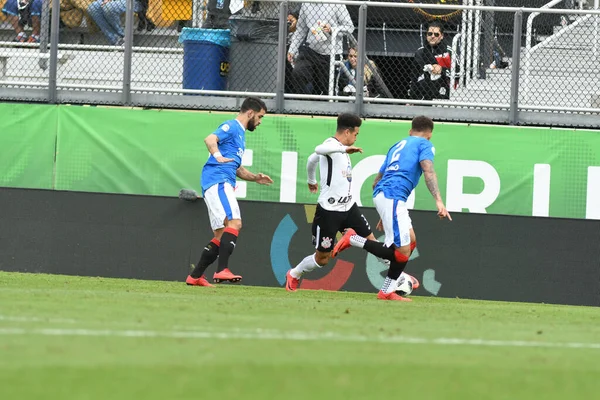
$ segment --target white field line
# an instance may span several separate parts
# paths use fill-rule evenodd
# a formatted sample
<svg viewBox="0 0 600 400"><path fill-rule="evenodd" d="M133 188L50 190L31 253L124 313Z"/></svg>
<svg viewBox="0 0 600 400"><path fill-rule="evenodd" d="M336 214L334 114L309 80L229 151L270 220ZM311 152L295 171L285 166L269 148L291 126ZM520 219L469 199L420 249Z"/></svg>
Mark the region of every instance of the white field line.
<svg viewBox="0 0 600 400"><path fill-rule="evenodd" d="M490 340L478 339L444 338L421 338L398 336L378 336L346 335L330 332L288 332L269 330L252 332L226 331L219 332L209 331L165 331L143 330L119 330L75 329L45 328L38 329L12 328L0 328L0 335L27 335L60 336L112 337L133 338L156 338L179 339L183 338L196 339L225 339L276 340L311 341L320 341L325 340L337 342L364 343L390 343L463 346L496 347L541 348L578 349L600 349L600 343L546 342Z"/></svg>
<svg viewBox="0 0 600 400"><path fill-rule="evenodd" d="M77 321L73 319L63 318L55 318L33 317L28 317L12 316L0 315L0 321L19 322L38 322L61 323L76 323Z"/></svg>

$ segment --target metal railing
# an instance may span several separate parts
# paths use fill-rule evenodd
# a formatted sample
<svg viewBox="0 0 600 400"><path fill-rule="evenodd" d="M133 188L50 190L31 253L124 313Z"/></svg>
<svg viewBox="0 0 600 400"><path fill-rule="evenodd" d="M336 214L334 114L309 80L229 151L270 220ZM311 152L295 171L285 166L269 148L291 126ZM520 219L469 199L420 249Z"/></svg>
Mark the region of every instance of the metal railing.
<svg viewBox="0 0 600 400"><path fill-rule="evenodd" d="M377 62L375 75L386 91L385 96L365 98L361 89L351 96L338 96L337 81L340 71L336 42L343 39L343 34L333 25L326 93L298 93L288 88L289 78L286 43L290 2L280 2L273 18L277 42L258 39L236 39L236 51L247 51L244 78L257 75L261 80L253 91L226 87L217 89L191 87L184 85L185 49L176 40L178 34L172 26L163 26L164 37L135 30L134 0L126 0L123 46L103 43L101 34L96 42L68 42L61 37L69 32L60 29L60 13L49 15L47 8L43 7L42 32L50 32L45 38L42 33L39 44L0 41L0 100L10 100L129 105L153 107L234 110L238 107L242 96L255 95L266 98L270 108L282 113L335 114L342 111L355 111L365 116L407 118L426 112L441 120L531 124L586 126L597 127L600 123L600 90L594 76L572 74L568 64L577 65L578 53L552 46L570 36L580 25L593 21L593 38L598 36L599 0L595 0L594 10L553 8L561 1L556 0L540 8L489 7L486 0L463 0L454 4L427 4L384 2L307 0L302 4L330 4L351 10L355 31L346 39L358 48L359 57L353 82L356 88L363 88L365 81L365 66ZM415 98L407 90L407 82L416 80L410 66L419 42L423 42L420 29L433 19L446 23L447 41L455 52L445 77L449 82L449 97ZM511 63L505 71L489 69L486 48L491 42L485 31L484 15L493 15L494 28L504 32L504 46L510 48ZM542 38L535 36L537 15L558 16L563 14L579 16L574 22ZM201 24L206 15L206 1L194 1L190 11L192 27ZM537 50L543 48L561 55L561 63L554 66L537 59ZM588 44L596 58L598 38ZM453 21L435 16L459 15ZM60 0L53 0L52 9L60 9ZM526 15L526 30L522 32L522 19ZM457 77L461 83L455 89L454 82ZM403 23L408 14L413 20ZM525 49L520 47L525 35Z"/></svg>

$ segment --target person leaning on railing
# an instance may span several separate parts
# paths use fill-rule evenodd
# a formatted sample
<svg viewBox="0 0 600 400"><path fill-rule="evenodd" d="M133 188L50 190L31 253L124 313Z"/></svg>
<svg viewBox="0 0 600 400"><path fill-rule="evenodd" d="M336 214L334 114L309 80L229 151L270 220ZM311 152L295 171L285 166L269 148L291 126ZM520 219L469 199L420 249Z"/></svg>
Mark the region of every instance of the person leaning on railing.
<svg viewBox="0 0 600 400"><path fill-rule="evenodd" d="M348 58L344 62L340 71L338 85L340 95L349 96L354 96L356 92L356 85L358 57L357 47L352 47L348 49ZM383 94L380 86L374 78L377 68L374 62L370 60L365 60L364 71L364 85L363 89L365 97L379 97Z"/></svg>
<svg viewBox="0 0 600 400"><path fill-rule="evenodd" d="M19 42L39 43L39 39L41 22L42 0L7 0L2 9L2 12L12 26L17 36L14 41ZM23 28L27 25L32 26L32 33L29 38Z"/></svg>
<svg viewBox="0 0 600 400"><path fill-rule="evenodd" d="M339 32L350 34L354 31L354 26L347 9L345 5L324 3L302 3L296 26L288 53L288 61L294 65L292 76L295 86L295 92L305 94L328 94L330 56L333 44L332 32L336 27ZM335 40L334 54L338 55L342 54L342 37L338 36Z"/></svg>

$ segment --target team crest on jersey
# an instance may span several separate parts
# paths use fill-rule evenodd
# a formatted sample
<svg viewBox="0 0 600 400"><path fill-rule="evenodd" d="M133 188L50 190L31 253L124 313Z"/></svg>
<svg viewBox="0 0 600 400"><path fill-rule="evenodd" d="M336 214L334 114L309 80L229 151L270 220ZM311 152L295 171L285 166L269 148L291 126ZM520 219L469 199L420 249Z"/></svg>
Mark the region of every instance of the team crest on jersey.
<svg viewBox="0 0 600 400"><path fill-rule="evenodd" d="M348 169L344 171L342 171L342 175L350 182L352 181L352 170L349 166Z"/></svg>
<svg viewBox="0 0 600 400"><path fill-rule="evenodd" d="M230 128L231 127L227 124L224 124L221 128L224 132L228 132Z"/></svg>
<svg viewBox="0 0 600 400"><path fill-rule="evenodd" d="M324 237L323 239L322 237L321 246L322 248L327 249L331 247L332 243L332 239L328 237Z"/></svg>

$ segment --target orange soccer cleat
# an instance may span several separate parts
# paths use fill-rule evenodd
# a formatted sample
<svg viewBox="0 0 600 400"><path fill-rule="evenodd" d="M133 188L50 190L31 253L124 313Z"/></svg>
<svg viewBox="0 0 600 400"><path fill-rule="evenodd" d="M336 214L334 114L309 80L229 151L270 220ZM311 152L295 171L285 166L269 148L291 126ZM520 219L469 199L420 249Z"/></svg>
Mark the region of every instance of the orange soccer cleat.
<svg viewBox="0 0 600 400"><path fill-rule="evenodd" d="M344 250L350 247L351 247L350 241L350 237L354 235L356 235L356 233L353 229L349 228L348 228L340 239L334 247L331 253L331 257L333 258L337 257L338 254Z"/></svg>
<svg viewBox="0 0 600 400"><path fill-rule="evenodd" d="M378 299L383 300L389 300L402 301L409 302L413 301L409 298L406 298L399 295L394 292L388 293L387 294L380 290L377 296Z"/></svg>
<svg viewBox="0 0 600 400"><path fill-rule="evenodd" d="M203 275L199 278L194 278L190 276L189 274L186 280L186 284L192 286L197 286L213 287L215 286L208 282L204 275Z"/></svg>
<svg viewBox="0 0 600 400"><path fill-rule="evenodd" d="M218 283L229 281L230 282L239 282L242 280L242 276L233 274L228 268L226 268L219 272L215 272L213 276L213 282Z"/></svg>
<svg viewBox="0 0 600 400"><path fill-rule="evenodd" d="M285 288L288 291L292 292L297 290L299 285L299 279L294 278L291 274L290 271L292 270L289 270L286 275L286 279Z"/></svg>

